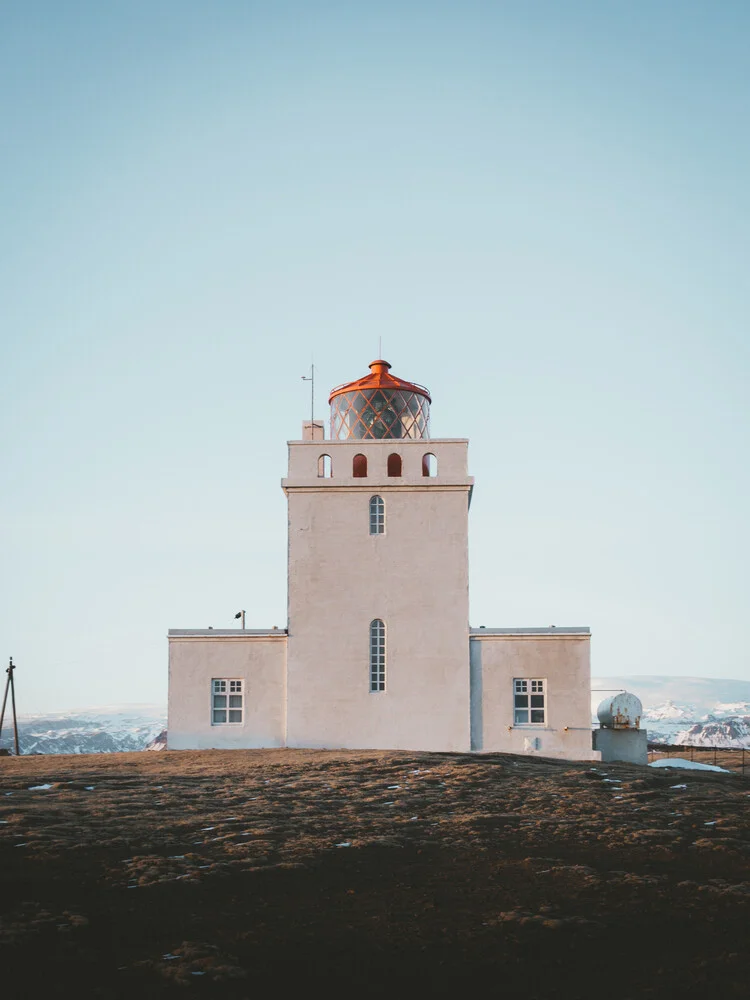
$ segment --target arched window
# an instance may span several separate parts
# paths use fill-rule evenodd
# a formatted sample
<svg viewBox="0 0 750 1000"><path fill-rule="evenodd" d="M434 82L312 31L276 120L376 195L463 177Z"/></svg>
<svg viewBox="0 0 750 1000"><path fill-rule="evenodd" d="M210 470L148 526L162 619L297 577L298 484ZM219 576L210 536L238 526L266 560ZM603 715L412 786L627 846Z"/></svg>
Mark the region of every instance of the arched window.
<svg viewBox="0 0 750 1000"><path fill-rule="evenodd" d="M356 454L353 459L353 470L352 475L356 478L363 478L367 477L367 459L365 455L361 454Z"/></svg>
<svg viewBox="0 0 750 1000"><path fill-rule="evenodd" d="M380 692L385 690L385 674L386 660L385 637L385 626L383 620L375 619L370 624L370 653L369 657L370 675L370 692Z"/></svg>
<svg viewBox="0 0 750 1000"><path fill-rule="evenodd" d="M332 478L332 469L331 456L324 454L319 456L318 465L318 477L325 478Z"/></svg>
<svg viewBox="0 0 750 1000"><path fill-rule="evenodd" d="M385 528L385 507L384 500L379 496L374 496L370 498L369 507L369 531L371 535L384 534Z"/></svg>
<svg viewBox="0 0 750 1000"><path fill-rule="evenodd" d="M402 474L402 459L400 455L396 453L393 453L388 456L387 465L387 475L390 477L400 477Z"/></svg>
<svg viewBox="0 0 750 1000"><path fill-rule="evenodd" d="M427 453L423 456L422 463L422 475L425 477L437 477L437 459L435 455L431 453Z"/></svg>

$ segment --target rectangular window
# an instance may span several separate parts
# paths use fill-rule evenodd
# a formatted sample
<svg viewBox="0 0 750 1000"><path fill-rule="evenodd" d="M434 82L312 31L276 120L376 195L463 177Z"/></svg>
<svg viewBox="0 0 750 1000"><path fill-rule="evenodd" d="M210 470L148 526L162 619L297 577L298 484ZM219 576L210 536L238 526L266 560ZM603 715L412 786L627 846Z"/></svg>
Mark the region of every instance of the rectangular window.
<svg viewBox="0 0 750 1000"><path fill-rule="evenodd" d="M514 725L535 724L542 725L546 724L546 681L542 679L514 679Z"/></svg>
<svg viewBox="0 0 750 1000"><path fill-rule="evenodd" d="M243 685L242 679L212 679L212 725L243 723L244 698Z"/></svg>

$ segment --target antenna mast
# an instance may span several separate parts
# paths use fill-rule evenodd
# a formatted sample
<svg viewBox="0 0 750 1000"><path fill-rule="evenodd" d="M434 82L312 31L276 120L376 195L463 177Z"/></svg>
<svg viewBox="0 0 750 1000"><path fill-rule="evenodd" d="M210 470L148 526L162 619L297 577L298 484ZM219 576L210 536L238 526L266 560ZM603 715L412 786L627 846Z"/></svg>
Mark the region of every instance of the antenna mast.
<svg viewBox="0 0 750 1000"><path fill-rule="evenodd" d="M302 381L311 381L311 425L310 432L311 440L313 439L314 431L314 370L315 372L314 364L311 364L310 372L311 372L310 376L302 376Z"/></svg>
<svg viewBox="0 0 750 1000"><path fill-rule="evenodd" d="M16 755L20 755L18 731L16 710L14 680L13 675L15 668L11 657L6 672L8 676L6 683L2 706L0 713L0 737L1 735L7 700L8 692L10 689L13 720L15 751Z"/></svg>

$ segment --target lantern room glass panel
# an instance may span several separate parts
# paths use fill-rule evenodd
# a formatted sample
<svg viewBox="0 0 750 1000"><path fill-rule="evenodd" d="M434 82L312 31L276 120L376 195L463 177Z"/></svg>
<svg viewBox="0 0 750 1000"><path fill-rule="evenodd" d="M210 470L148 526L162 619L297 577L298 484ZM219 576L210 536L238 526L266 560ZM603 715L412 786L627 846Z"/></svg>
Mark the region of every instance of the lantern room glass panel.
<svg viewBox="0 0 750 1000"><path fill-rule="evenodd" d="M331 400L331 437L336 440L359 439L417 439L429 437L429 400L420 394L406 391L379 388L368 390L357 390L338 394Z"/></svg>

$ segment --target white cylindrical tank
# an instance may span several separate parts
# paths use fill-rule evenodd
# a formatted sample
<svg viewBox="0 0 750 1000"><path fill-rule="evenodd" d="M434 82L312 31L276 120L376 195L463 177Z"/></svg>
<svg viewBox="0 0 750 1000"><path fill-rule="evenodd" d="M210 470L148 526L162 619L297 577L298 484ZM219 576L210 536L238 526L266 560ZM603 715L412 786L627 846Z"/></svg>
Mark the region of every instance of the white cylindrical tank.
<svg viewBox="0 0 750 1000"><path fill-rule="evenodd" d="M621 692L602 701L597 710L597 715L601 726L610 729L639 729L642 712L642 703L638 697L628 692Z"/></svg>

